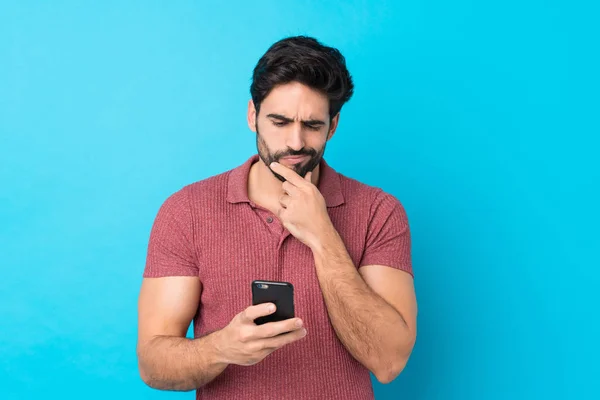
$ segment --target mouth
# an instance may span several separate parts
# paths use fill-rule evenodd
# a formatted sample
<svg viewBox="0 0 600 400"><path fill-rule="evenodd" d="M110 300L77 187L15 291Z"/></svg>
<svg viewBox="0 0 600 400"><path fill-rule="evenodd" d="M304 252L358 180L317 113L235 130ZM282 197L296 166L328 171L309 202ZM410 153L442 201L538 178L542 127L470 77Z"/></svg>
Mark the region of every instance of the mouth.
<svg viewBox="0 0 600 400"><path fill-rule="evenodd" d="M280 159L280 163L281 162L292 165L300 163L307 160L310 157L306 155L301 155L303 156L289 156L283 157Z"/></svg>

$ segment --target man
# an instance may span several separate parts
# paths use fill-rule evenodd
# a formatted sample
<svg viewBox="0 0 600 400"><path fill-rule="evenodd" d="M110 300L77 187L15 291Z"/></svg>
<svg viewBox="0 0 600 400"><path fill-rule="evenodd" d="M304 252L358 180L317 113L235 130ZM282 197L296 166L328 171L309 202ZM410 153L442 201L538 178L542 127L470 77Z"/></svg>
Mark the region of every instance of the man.
<svg viewBox="0 0 600 400"><path fill-rule="evenodd" d="M390 382L403 370L415 342L417 312L410 253L410 235L406 213L400 202L390 194L337 173L322 159L326 145L336 131L342 106L353 94L353 82L340 52L308 37L291 37L273 44L255 66L247 117L250 129L256 133L258 153L237 168L186 186L169 197L159 209L150 236L146 266L139 301L139 335L137 348L141 378L151 387L164 390L196 390L197 399L373 399L370 372L382 383ZM256 326L253 320L273 312L273 304L250 305L252 280L288 281L294 285L296 318ZM194 340L184 337L192 319L194 323Z"/></svg>

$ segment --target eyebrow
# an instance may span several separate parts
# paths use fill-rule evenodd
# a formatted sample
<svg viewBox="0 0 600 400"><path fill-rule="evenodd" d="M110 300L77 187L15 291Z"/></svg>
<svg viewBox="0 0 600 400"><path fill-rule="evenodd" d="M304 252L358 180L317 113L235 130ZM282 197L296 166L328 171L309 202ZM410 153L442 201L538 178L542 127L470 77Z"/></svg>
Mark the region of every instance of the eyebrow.
<svg viewBox="0 0 600 400"><path fill-rule="evenodd" d="M269 118L275 119L277 120L290 123L290 122L294 122L294 120L284 116L285 115L271 113L266 116ZM301 121L305 124L310 125L325 125L325 121L315 119L311 119L312 120Z"/></svg>

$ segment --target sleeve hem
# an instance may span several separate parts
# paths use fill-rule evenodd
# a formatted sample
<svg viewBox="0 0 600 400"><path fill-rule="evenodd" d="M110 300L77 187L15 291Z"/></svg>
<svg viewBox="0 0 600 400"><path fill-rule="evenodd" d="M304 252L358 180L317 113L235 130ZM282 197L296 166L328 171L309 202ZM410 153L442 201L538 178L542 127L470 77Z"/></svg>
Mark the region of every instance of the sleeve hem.
<svg viewBox="0 0 600 400"><path fill-rule="evenodd" d="M390 262L386 260L376 259L367 259L360 263L357 269L359 269L365 266L372 265L380 265L389 267L395 269L401 270L409 274L414 278L414 273L411 265L394 263L395 262Z"/></svg>
<svg viewBox="0 0 600 400"><path fill-rule="evenodd" d="M183 276L198 277L198 273L194 271L176 270L154 270L152 271L145 271L142 276L145 278L153 278L170 277Z"/></svg>

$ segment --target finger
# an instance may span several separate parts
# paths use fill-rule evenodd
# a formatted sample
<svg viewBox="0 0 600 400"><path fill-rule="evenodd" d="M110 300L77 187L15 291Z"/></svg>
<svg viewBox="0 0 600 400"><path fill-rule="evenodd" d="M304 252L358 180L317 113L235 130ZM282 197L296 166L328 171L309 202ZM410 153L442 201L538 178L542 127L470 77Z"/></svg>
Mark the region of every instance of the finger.
<svg viewBox="0 0 600 400"><path fill-rule="evenodd" d="M312 171L309 171L305 176L305 180L310 183L312 183Z"/></svg>
<svg viewBox="0 0 600 400"><path fill-rule="evenodd" d="M283 333L291 332L302 328L304 322L299 318L291 318L282 321L272 322L266 323L257 327L255 330L255 337L259 339L274 337Z"/></svg>
<svg viewBox="0 0 600 400"><path fill-rule="evenodd" d="M282 176L289 182L295 186L300 186L306 183L303 178L299 176L296 172L291 169L276 162L274 162L269 165L273 170L275 172Z"/></svg>
<svg viewBox="0 0 600 400"><path fill-rule="evenodd" d="M285 217L283 214L285 213L286 209L285 207L279 207L276 211L278 217L282 222Z"/></svg>
<svg viewBox="0 0 600 400"><path fill-rule="evenodd" d="M279 203L286 209L291 201L291 197L288 195L283 195L279 197Z"/></svg>
<svg viewBox="0 0 600 400"><path fill-rule="evenodd" d="M285 192L291 196L296 195L298 194L299 190L296 186L292 185L290 182L286 181L282 184L282 188L284 191Z"/></svg>
<svg viewBox="0 0 600 400"><path fill-rule="evenodd" d="M279 336L265 339L261 341L261 347L267 349L273 350L278 349L286 345L294 342L305 337L307 334L306 328L302 328L289 333L286 333Z"/></svg>
<svg viewBox="0 0 600 400"><path fill-rule="evenodd" d="M244 322L251 322L253 323L256 318L272 314L276 308L273 303L263 303L257 305L248 307L241 313L241 317Z"/></svg>

